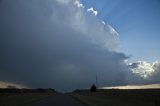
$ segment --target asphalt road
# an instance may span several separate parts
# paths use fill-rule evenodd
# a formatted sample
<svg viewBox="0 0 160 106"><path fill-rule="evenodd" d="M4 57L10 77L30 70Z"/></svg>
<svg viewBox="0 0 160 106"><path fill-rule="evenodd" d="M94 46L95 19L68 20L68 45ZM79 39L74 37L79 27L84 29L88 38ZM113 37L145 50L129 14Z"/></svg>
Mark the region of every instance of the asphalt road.
<svg viewBox="0 0 160 106"><path fill-rule="evenodd" d="M26 106L87 106L82 103L78 101L74 98L68 94L59 94L52 96L39 101L34 102Z"/></svg>

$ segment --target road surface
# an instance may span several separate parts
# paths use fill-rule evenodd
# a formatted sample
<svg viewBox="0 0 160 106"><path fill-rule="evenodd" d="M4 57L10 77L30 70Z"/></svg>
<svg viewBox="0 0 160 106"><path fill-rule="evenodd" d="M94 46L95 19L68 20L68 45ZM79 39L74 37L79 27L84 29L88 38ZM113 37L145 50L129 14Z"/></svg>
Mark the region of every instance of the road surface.
<svg viewBox="0 0 160 106"><path fill-rule="evenodd" d="M74 98L68 94L58 94L53 96L52 96L39 101L38 101L31 103L28 105L26 106L87 106L82 103L78 101Z"/></svg>

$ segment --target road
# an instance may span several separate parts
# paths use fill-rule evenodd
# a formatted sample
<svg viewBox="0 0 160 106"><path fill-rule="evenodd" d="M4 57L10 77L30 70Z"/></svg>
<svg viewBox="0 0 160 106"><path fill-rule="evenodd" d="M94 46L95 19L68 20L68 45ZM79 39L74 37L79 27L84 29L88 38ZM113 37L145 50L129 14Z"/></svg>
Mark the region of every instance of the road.
<svg viewBox="0 0 160 106"><path fill-rule="evenodd" d="M78 101L74 98L68 94L59 94L52 96L39 101L34 102L26 106L87 106L82 103Z"/></svg>

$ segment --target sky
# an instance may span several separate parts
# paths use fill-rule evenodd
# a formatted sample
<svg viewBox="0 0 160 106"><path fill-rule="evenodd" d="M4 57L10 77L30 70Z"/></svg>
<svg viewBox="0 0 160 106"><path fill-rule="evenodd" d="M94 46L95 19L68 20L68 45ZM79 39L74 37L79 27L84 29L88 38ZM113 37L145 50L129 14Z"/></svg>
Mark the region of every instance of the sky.
<svg viewBox="0 0 160 106"><path fill-rule="evenodd" d="M160 0L99 0L101 1L95 0L82 0L82 2L85 6L87 8L93 7L98 12L97 16L99 20L102 20L111 25L119 34L121 45L121 51L125 52L127 54L132 56L133 57L129 60L132 61L144 60L147 61L152 62L160 59L160 41L159 43L160 35L160 29L159 31L160 25L160 20L159 22L160 16Z"/></svg>
<svg viewBox="0 0 160 106"><path fill-rule="evenodd" d="M86 0L83 1L75 0L16 0L12 1L8 0L0 0L0 77L0 86L14 85L18 87L37 88L53 88L60 91L70 91L76 89L82 89L89 88L95 81L97 76L99 87L114 86L145 84L160 84L160 79L159 44L158 39L159 29L159 1L153 0L139 0L135 1L121 0L104 0L106 1Z"/></svg>

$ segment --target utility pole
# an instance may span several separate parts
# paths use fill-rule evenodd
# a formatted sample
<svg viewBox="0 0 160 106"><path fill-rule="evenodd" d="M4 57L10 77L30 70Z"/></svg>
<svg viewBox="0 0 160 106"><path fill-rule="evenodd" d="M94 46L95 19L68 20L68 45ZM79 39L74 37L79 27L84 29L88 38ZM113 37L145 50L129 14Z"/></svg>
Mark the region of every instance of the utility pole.
<svg viewBox="0 0 160 106"><path fill-rule="evenodd" d="M96 74L96 86L98 89L98 78Z"/></svg>

